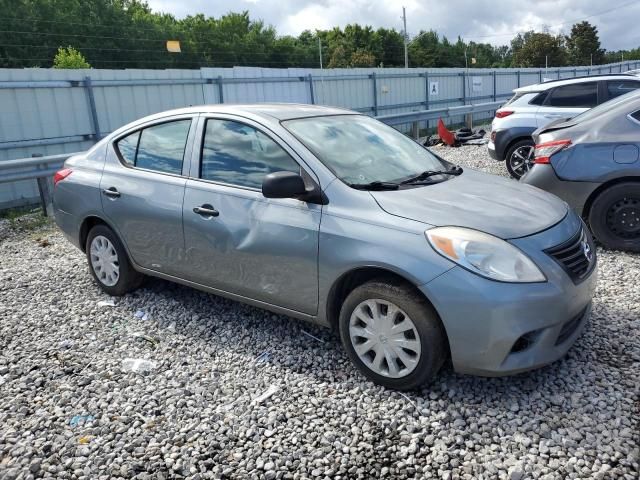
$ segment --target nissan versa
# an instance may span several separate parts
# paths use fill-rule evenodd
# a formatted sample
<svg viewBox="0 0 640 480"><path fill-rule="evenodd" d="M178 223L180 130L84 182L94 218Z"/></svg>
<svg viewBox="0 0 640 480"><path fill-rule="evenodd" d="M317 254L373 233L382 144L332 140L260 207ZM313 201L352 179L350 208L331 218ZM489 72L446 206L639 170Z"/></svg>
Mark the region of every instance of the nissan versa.
<svg viewBox="0 0 640 480"><path fill-rule="evenodd" d="M511 374L541 366L562 357L581 332L589 316L596 279L596 260L591 236L580 218L562 200L537 188L449 164L398 131L366 116L340 109L301 105L203 106L166 112L142 119L113 132L86 153L70 158L54 178L55 219L70 241L85 252L91 272L100 287L110 295L123 295L139 286L145 274L160 277L288 315L337 328L347 353L359 370L376 383L396 389L412 389L432 379L448 357L457 372L491 376Z"/></svg>

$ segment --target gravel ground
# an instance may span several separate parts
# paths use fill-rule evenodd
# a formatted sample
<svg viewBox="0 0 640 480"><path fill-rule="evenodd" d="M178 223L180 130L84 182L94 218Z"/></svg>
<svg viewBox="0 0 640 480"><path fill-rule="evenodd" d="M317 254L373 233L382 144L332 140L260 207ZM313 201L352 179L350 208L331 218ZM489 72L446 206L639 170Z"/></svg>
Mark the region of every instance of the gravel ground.
<svg viewBox="0 0 640 480"><path fill-rule="evenodd" d="M640 341L640 255L600 251L600 277L591 324L564 359L546 368L509 378L489 379L458 375L447 366L433 385L406 395L382 389L364 380L349 363L335 334L316 327L159 280L151 280L137 293L111 300L93 284L83 256L52 228L27 217L13 222L0 220L0 479L27 478L322 478L563 479L567 478L638 479L638 444ZM452 149L436 147L437 152L456 163L505 175L504 164L490 161L483 146ZM113 306L98 303L113 300Z"/></svg>

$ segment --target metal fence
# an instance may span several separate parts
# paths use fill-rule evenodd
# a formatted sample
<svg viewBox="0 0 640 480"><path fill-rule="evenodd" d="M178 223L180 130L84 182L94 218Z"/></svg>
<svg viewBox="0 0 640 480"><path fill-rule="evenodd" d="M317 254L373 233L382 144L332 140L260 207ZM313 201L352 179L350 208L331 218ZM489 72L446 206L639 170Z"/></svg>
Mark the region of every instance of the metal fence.
<svg viewBox="0 0 640 480"><path fill-rule="evenodd" d="M640 62L634 61L593 67L568 67L553 69L348 69L271 69L247 67L223 68L203 68L199 70L98 70L0 69L0 162L37 155L51 155L85 150L102 137L126 123L149 114L177 107L210 103L291 102L340 106L376 116L384 116L422 110L437 110L468 104L505 101L515 88L549 79L568 78L580 75L621 72L640 67ZM0 182L0 208L28 203L39 197L35 180L9 182ZM449 113L450 122L459 123L463 118ZM429 119L420 120L420 126L428 126ZM474 113L476 120L486 114Z"/></svg>

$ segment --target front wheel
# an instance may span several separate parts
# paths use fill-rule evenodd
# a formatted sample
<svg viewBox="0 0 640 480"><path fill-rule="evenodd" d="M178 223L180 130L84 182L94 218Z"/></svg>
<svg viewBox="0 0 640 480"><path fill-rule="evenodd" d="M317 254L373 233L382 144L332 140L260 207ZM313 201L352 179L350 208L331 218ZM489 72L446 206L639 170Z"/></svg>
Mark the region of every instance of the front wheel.
<svg viewBox="0 0 640 480"><path fill-rule="evenodd" d="M351 360L361 372L375 383L392 389L407 390L417 388L433 379L446 359L447 345L446 336L437 314L433 308L418 292L400 283L389 283L381 280L366 283L353 290L347 297L342 306L339 322L341 340Z"/></svg>
<svg viewBox="0 0 640 480"><path fill-rule="evenodd" d="M626 250L640 253L640 183L626 182L611 186L599 194L595 199L589 212L589 224L596 239L606 247L611 249Z"/></svg>
<svg viewBox="0 0 640 480"><path fill-rule="evenodd" d="M509 173L514 179L519 180L523 175L529 171L533 164L534 158L534 149L535 145L532 139L526 139L515 143L508 151L506 155L506 166Z"/></svg>
<svg viewBox="0 0 640 480"><path fill-rule="evenodd" d="M139 287L143 280L144 276L135 270L130 263L126 252L121 242L115 233L105 225L97 225L90 230L86 242L86 253L90 271L101 289L108 294L114 296L121 296Z"/></svg>

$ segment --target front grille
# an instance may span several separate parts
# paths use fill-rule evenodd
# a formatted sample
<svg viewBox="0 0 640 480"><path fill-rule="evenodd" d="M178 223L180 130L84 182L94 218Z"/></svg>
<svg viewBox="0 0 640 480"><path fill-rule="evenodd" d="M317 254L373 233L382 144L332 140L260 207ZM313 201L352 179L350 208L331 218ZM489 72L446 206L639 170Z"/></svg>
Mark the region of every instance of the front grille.
<svg viewBox="0 0 640 480"><path fill-rule="evenodd" d="M575 317L567 322L563 325L561 330L555 343L556 346L561 344L565 342L575 331L579 326L584 316L586 310L583 310L580 314Z"/></svg>
<svg viewBox="0 0 640 480"><path fill-rule="evenodd" d="M595 248L590 234L585 228L581 228L572 238L560 245L546 250L546 253L556 260L567 273L574 283L579 283L591 272L596 262Z"/></svg>

